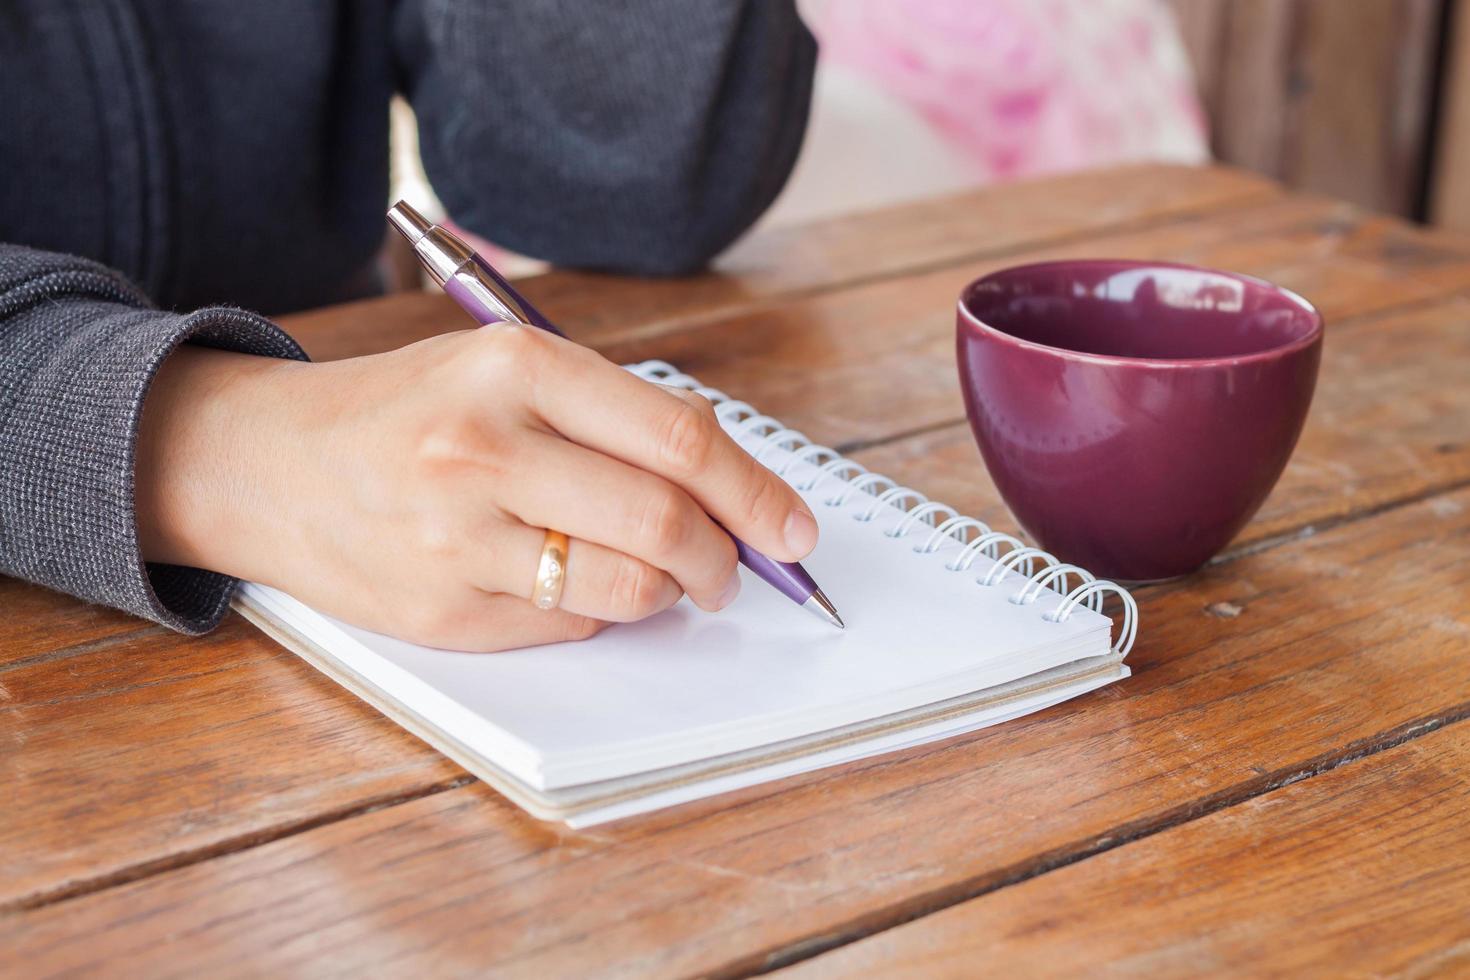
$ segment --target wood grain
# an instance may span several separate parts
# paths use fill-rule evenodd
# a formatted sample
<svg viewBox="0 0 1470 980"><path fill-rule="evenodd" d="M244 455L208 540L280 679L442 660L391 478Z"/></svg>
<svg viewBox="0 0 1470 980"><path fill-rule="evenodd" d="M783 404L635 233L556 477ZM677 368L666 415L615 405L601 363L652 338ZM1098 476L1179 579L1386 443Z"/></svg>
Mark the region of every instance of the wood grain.
<svg viewBox="0 0 1470 980"><path fill-rule="evenodd" d="M1288 202L1178 220L1162 227L1031 250L797 300L686 327L636 325L576 334L619 362L661 357L778 415L799 422L815 439L833 444L878 439L961 417L953 371L953 303L963 285L976 276L1016 263L1089 256L1175 260L1227 268L1272 279L1313 299L1331 323L1470 289L1470 246L1460 236L1424 233L1394 219L1374 218L1352 207L1314 199L1293 199ZM287 321L313 356L328 358L380 349L385 320L392 323L393 336L418 338L462 326L446 297L394 297L355 316Z"/></svg>
<svg viewBox="0 0 1470 980"><path fill-rule="evenodd" d="M1109 255L1140 243L1156 242L1156 250L1172 253L1230 240L1245 248L1252 239L1257 247L1277 237L1280 260L1306 263L1338 255L1348 264L1363 264L1350 276L1345 269L1339 283L1354 290L1343 301L1357 311L1362 300L1401 301L1418 295L1413 281L1393 283L1395 290L1375 290L1363 277L1380 284L1386 275L1401 279L1412 270L1390 255L1381 266L1370 255L1360 258L1348 252L1348 238L1358 246L1405 230L1376 220L1351 207L1291 198L1279 212L1269 205L1244 205L1221 212L1185 215L1135 231L1106 233L1056 244L1045 243L980 259L962 259L894 278L803 294L775 304L749 304L689 317L644 319L627 313L643 305L632 301L649 286L634 280L611 292L607 282L582 294L606 310L594 323L578 319L574 307L542 294L539 277L524 282L526 293L578 341L607 351L616 345L725 324L757 321L773 310L821 308L824 300L841 298L857 290L877 290L879 295L902 296L909 283L929 281L934 275L956 287L942 302L948 312L959 287L979 272L1019 262L1066 255ZM448 331L466 329L467 319L451 300L439 293L406 293L318 312L283 317L282 322L316 360L325 360L374 353ZM659 290L698 289L698 281L683 280L658 283ZM1439 256L1443 267L1455 267L1465 259L1451 247Z"/></svg>
<svg viewBox="0 0 1470 980"><path fill-rule="evenodd" d="M1290 185L1340 197L1380 211L1411 216L1418 210L1428 146L1442 0L1355 0L1349 5L1336 0L1294 0L1298 6L1297 45L1290 88L1283 94L1289 107L1281 175Z"/></svg>
<svg viewBox="0 0 1470 980"><path fill-rule="evenodd" d="M1431 306L1361 322L1351 322L1328 333L1316 398L1301 440L1275 491L1231 547L1250 548L1287 533L1310 533L1324 525L1390 504L1470 484L1470 384L1466 383L1470 352L1470 299L1454 298ZM913 485L977 518L1007 528L1015 526L984 468L968 426L962 418L907 438L854 452L852 457L872 469Z"/></svg>
<svg viewBox="0 0 1470 980"><path fill-rule="evenodd" d="M0 699L0 716L11 719L5 744L24 742L16 799L20 819L0 849L6 860L0 903L29 902L132 875L182 854L204 852L398 794L417 794L458 773L266 641L231 629L240 643L216 655L214 646L158 633L131 642L124 651L92 650L82 659L60 656L14 677L0 673L10 695ZM623 356L664 355L825 440L840 442L884 437L938 423L950 428L858 454L864 462L1008 528L963 427L953 372L949 303L971 268L948 270L806 300L765 313L621 343ZM1246 541L1334 519L1451 485L1465 477L1470 449L1453 431L1469 397L1455 376L1467 359L1464 303L1452 301L1382 325L1363 320L1330 335L1316 413L1291 471ZM1312 200L1294 201L1103 239L1111 253L1228 261L1251 271L1318 283L1332 317L1430 297L1470 282L1470 268L1459 250L1354 210ZM169 686L124 682L55 706L53 688L81 692L75 676L101 677L118 659L156 662L185 675ZM76 602L39 594L28 617L32 649L49 631L61 648L76 642L69 624L88 621ZM168 751L149 752L143 721L151 711L169 725L177 704L221 704L222 745L210 731L186 735L205 716L186 711ZM110 789L118 778L151 790L135 811L156 833L140 836L106 804L106 793L76 792L74 786ZM198 795L196 764L219 778L252 771L251 758L260 760L245 791ZM308 341L348 333L363 320L349 309L341 325L305 332ZM310 756L292 751L292 737L320 747ZM78 753L74 739L79 730L97 752ZM136 621L98 614L106 625L128 627ZM389 316L396 300L384 300L375 315ZM92 816L68 824L79 808Z"/></svg>
<svg viewBox="0 0 1470 980"><path fill-rule="evenodd" d="M228 972L246 960L254 972L298 972L328 961L334 971L485 972L513 975L669 976L693 972L738 973L802 957L1140 835L1220 809L1420 731L1470 715L1470 608L1470 492L1439 497L1259 553L1147 594L1132 680L1018 722L958 739L575 835L533 824L481 786L469 786L334 823L261 846L0 920L0 965L44 972L106 968L120 972Z"/></svg>
<svg viewBox="0 0 1470 980"><path fill-rule="evenodd" d="M592 332L625 325L705 318L774 299L902 275L1049 242L1066 241L1129 228L1139 229L1185 216L1280 199L1281 186L1258 175L1230 167L1141 164L982 187L969 192L841 216L802 225L767 229L742 241L716 261L712 275L685 279L641 280L633 289L626 278L556 270L526 283L534 300L556 307L567 325ZM601 292L610 287L618 290L618 302L610 305Z"/></svg>
<svg viewBox="0 0 1470 980"><path fill-rule="evenodd" d="M1216 72L1218 91L1213 100L1217 111L1212 119L1213 145L1220 158L1278 179L1284 176L1282 168L1288 136L1288 102L1296 40L1297 0L1231 0L1225 17L1222 61Z"/></svg>
<svg viewBox="0 0 1470 980"><path fill-rule="evenodd" d="M717 273L689 278L643 280L556 270L523 283L528 295L588 339L615 335L618 330L670 328L792 295L828 291L861 281L894 276L1047 241L1069 241L1118 227L1149 228L1185 217L1279 199L1282 191L1270 181L1229 168L1141 165L1041 182L1023 183L753 234L722 258ZM442 295L412 292L281 318L318 358L381 351L467 325L463 314ZM0 576L0 609L16 615L0 617L0 665L139 630L145 624L114 612L57 599L32 586Z"/></svg>
<svg viewBox="0 0 1470 980"><path fill-rule="evenodd" d="M1439 36L1444 0L1170 0L1196 72L1201 100L1210 121L1213 148L1220 159L1277 178L1298 189L1332 195L1395 214L1417 218L1433 130Z"/></svg>
<svg viewBox="0 0 1470 980"><path fill-rule="evenodd" d="M1185 216L1141 230L1127 230L1020 249L890 281L846 289L830 297L838 300L860 288L876 322L890 318L889 303L899 307L904 318L927 309L915 296L904 303L911 285L935 281L956 284L953 293L943 298L944 313L950 313L959 288L976 276L1010 265L1063 258L1098 257L1157 259L1199 264L1262 276L1311 298L1330 322L1436 298L1470 286L1466 263L1470 255L1470 237L1419 227L1395 218L1375 215L1353 205L1313 196L1295 195L1286 199ZM578 338L617 357L616 346L682 332L680 323L632 321L576 333ZM746 315L736 313L697 321L688 329L758 322L765 310ZM343 343L342 328L349 321L338 319L335 331L320 336L309 329L302 332L306 343ZM781 304L782 310L823 310L823 295ZM448 301L434 296L425 301L442 305Z"/></svg>
<svg viewBox="0 0 1470 980"><path fill-rule="evenodd" d="M808 299L686 330L601 344L604 354L620 363L661 357L715 387L743 397L823 443L839 447L885 439L963 418L953 359L953 303L963 285L977 275L1018 262L1100 255L1147 259L1162 258L1228 268L1274 280L1316 300L1330 324L1396 306L1424 302L1470 287L1470 264L1463 243L1423 244L1394 221L1355 218L1332 205L1307 201L1296 206L1200 218L1153 231L1034 251Z"/></svg>
<svg viewBox="0 0 1470 980"><path fill-rule="evenodd" d="M999 227L1021 244L975 247L918 229L876 266L836 232L793 279L772 262L715 287L695 281L630 284L622 290L573 277L535 297L617 359L664 356L828 441L859 445L862 458L952 502L986 504L953 389L950 304L968 277L1018 260L1101 253L1190 260L1267 275L1315 298L1331 320L1319 402L1296 462L1244 542L1309 527L1183 582L1143 592L1144 631L1127 684L987 733L579 834L537 824L235 619L203 641L180 638L0 579L0 641L0 772L9 792L0 840L0 973L85 969L136 972L342 971L669 974L747 972L812 954L1109 846L1238 802L1470 712L1470 493L1463 426L1470 256L1464 238L1430 234L1332 202L1295 197L1249 203L1230 192L1213 203L1153 214L1144 193L1124 194L1146 213L1112 233L1056 223L1035 238L1020 208ZM292 323L315 353L328 357L392 346L462 324L443 297L407 296L310 315Z"/></svg>
<svg viewBox="0 0 1470 980"><path fill-rule="evenodd" d="M1439 224L1470 233L1470 5L1460 2L1452 8L1449 39L1446 49L1444 74L1441 84L1439 122L1430 196L1430 219Z"/></svg>
<svg viewBox="0 0 1470 980"><path fill-rule="evenodd" d="M277 646L233 614L218 631L199 639L153 630L56 659L43 659L0 672L0 776L8 790L4 820L0 820L0 906L65 896L83 882L92 887L207 851L226 839L239 841L412 794L457 779L461 771Z"/></svg>
<svg viewBox="0 0 1470 980"><path fill-rule="evenodd" d="M682 278L644 279L559 270L517 282L526 295L568 331L589 342L633 326L645 329L700 322L787 298L901 276L1047 243L1077 240L1127 228L1141 230L1187 216L1261 203L1281 197L1277 184L1231 168L1143 165L1001 186L753 234L719 259L712 273ZM424 294L399 294L393 297L287 317L291 331L309 337L331 336L317 340L313 355L336 357L400 346L412 339L466 326L464 314L446 300L421 304ZM341 335L343 324L354 324L347 335Z"/></svg>
<svg viewBox="0 0 1470 980"><path fill-rule="evenodd" d="M1214 147L1220 159L1272 176L1299 190L1330 194L1397 215L1418 216L1432 129L1443 0L1170 0L1197 77Z"/></svg>
<svg viewBox="0 0 1470 980"><path fill-rule="evenodd" d="M1219 103L1222 74L1226 67L1224 63L1226 34L1231 0L1167 0L1175 18L1180 37L1194 69L1197 91L1207 118L1213 120L1219 117Z"/></svg>
<svg viewBox="0 0 1470 980"><path fill-rule="evenodd" d="M892 348L908 343L928 357L907 370L909 382L928 395L949 390L948 311L958 288L973 275L1013 262L1092 254L1165 258L1236 268L1273 278L1317 300L1330 320L1433 298L1470 285L1470 253L1461 237L1432 234L1343 205L1294 197L1264 205L1237 204L1219 213L1187 214L1142 231L1103 235L959 266L953 269L809 299L771 315L730 316L722 336L736 336L734 345L713 337L702 361L761 343L789 346L780 333L801 333L808 324L822 328L801 341L803 349L826 343L862 358L875 345L892 362ZM371 302L285 319L316 357L331 357L382 350L464 325L462 316L445 297L427 294L400 294ZM135 630L141 625L127 617L59 599L20 583L0 577L0 609L16 609L19 615L0 619L0 664ZM621 300L653 289L665 312L695 301L679 293L689 283L604 284L555 300L559 288L535 295L555 316L573 318L588 305L625 312L582 324L583 338L621 356L678 356L679 346L652 343L661 334L680 331L678 318L644 323L633 312L651 307ZM859 380L844 369L839 389L857 392L874 409L830 430L815 424L813 436L839 441L890 438L896 432L958 418L958 400L950 392L943 410L916 418L902 415L900 407L845 382L875 383L877 363ZM1209 201L1230 201L1256 185L1229 171L1166 169L1163 173L1181 184L1173 198L1202 208ZM985 226L996 241L1025 239L1033 232L1019 216L1002 223L998 213ZM867 236L877 241L904 223L898 212L878 212ZM753 398L773 393L754 387L756 379L728 381ZM1117 194L1107 174L1102 176L1100 199ZM786 373L799 376L785 390L800 393L800 368L789 366ZM1080 189L1064 196L1076 207L1086 203ZM919 207L909 220L924 225L927 210ZM789 398L768 406L791 414ZM908 336L895 332L897 326L923 328ZM768 246L777 257L796 245ZM979 194L975 208L990 210ZM860 330L864 344L850 343ZM768 248L753 241L753 252Z"/></svg>
<svg viewBox="0 0 1470 980"><path fill-rule="evenodd" d="M1045 978L1106 974L1156 977L1337 975L1414 977L1470 974L1470 841L1465 832L1465 814L1470 811L1470 724L1459 724L1076 864L864 940L776 975L786 980L843 977L973 977L982 963L984 972Z"/></svg>
<svg viewBox="0 0 1470 980"><path fill-rule="evenodd" d="M118 636L162 631L149 623L108 608L82 603L48 590L14 579L0 578L0 673L14 665L56 655L61 651L78 649Z"/></svg>

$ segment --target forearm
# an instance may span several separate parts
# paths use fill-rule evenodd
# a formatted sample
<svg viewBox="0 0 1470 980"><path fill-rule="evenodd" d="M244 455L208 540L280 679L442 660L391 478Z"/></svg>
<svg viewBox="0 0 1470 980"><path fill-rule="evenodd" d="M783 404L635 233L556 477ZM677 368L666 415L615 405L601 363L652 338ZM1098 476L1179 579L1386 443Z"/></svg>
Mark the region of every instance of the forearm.
<svg viewBox="0 0 1470 980"><path fill-rule="evenodd" d="M188 632L206 631L222 616L233 583L225 577L164 564L147 564L140 550L135 511L135 455L142 409L155 375L185 341L283 358L301 358L300 349L273 324L243 311L220 308L182 315L149 309L146 299L117 274L85 260L0 244L0 574L12 575L131 612Z"/></svg>
<svg viewBox="0 0 1470 980"><path fill-rule="evenodd" d="M207 569L237 578L260 578L264 572L263 555L270 550L271 530L288 518L281 503L290 499L290 489L282 485L292 468L284 461L293 454L301 434L291 428L283 396L292 374L307 368L300 363L185 345L168 358L155 376L144 406L137 445L135 502L140 550L145 561Z"/></svg>

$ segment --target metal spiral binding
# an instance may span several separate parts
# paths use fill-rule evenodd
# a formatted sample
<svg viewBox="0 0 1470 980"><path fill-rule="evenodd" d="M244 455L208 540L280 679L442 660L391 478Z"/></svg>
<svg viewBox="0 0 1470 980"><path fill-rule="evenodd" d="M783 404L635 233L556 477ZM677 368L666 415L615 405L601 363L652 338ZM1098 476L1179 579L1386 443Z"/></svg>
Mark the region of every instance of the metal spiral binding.
<svg viewBox="0 0 1470 980"><path fill-rule="evenodd" d="M873 473L829 447L816 444L805 435L714 388L707 387L665 362L655 360L629 366L630 372L652 382L693 391L711 400L718 418L737 439L755 435L763 441L753 455L760 462L773 450L783 450L788 456L774 471L783 477L793 465L810 465L815 473L797 489L809 493L831 480L841 485L823 503L834 508L846 504L854 495L866 492L875 499L853 518L864 523L875 521L887 511L895 511L900 519L883 532L890 538L903 538L923 527L931 532L912 550L923 555L935 552L947 537L963 547L945 566L955 572L967 571L982 554L994 564L985 575L974 579L977 585L994 588L1013 572L1027 577L1024 583L1008 600L1015 605L1031 605L1048 589L1063 597L1057 608L1042 617L1050 622L1064 622L1080 604L1099 613L1108 592L1118 596L1122 605L1122 619L1113 653L1125 657L1136 639L1138 614L1136 602L1127 590L1112 582L1095 578L1091 573L985 524L878 473ZM1067 591L1071 578L1078 583Z"/></svg>

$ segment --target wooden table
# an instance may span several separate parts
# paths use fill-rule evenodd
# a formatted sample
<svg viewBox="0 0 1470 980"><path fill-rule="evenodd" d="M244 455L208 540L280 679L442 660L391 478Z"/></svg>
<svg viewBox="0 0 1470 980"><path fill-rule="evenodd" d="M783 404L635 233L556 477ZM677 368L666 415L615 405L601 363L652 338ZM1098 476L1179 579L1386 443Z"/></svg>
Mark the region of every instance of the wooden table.
<svg viewBox="0 0 1470 980"><path fill-rule="evenodd" d="M964 425L952 358L952 307L960 285L990 268L1049 256L1131 256L1205 263L1269 277L1317 301L1330 323L1317 401L1293 462L1259 516L1212 567L1184 581L1138 590L1143 622L1130 680L1022 720L957 739L579 833L534 821L235 617L198 640L0 579L0 973L499 973L529 976L751 974L787 967L796 975L1011 972L1258 973L1310 967L1333 973L1462 974L1470 970L1470 504L1470 243L1224 170L1149 167L1001 188L752 237L703 278L647 283L559 272L529 282L528 294L553 316L619 362L659 356L971 514L1010 527ZM407 295L290 318L290 326L318 358L378 350L464 324L441 296Z"/></svg>

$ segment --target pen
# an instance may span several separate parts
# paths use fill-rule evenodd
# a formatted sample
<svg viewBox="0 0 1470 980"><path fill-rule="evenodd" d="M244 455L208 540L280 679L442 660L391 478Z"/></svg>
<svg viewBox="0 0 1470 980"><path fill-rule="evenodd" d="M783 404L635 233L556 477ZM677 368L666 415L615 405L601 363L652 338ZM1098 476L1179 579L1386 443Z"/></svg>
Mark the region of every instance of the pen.
<svg viewBox="0 0 1470 980"><path fill-rule="evenodd" d="M402 200L388 210L389 221L412 245L415 255L438 285L480 324L508 322L532 325L563 337L567 336L521 295L487 261L452 232L430 222ZM845 627L834 606L800 564L776 561L754 549L732 534L741 563L797 604L840 629Z"/></svg>

